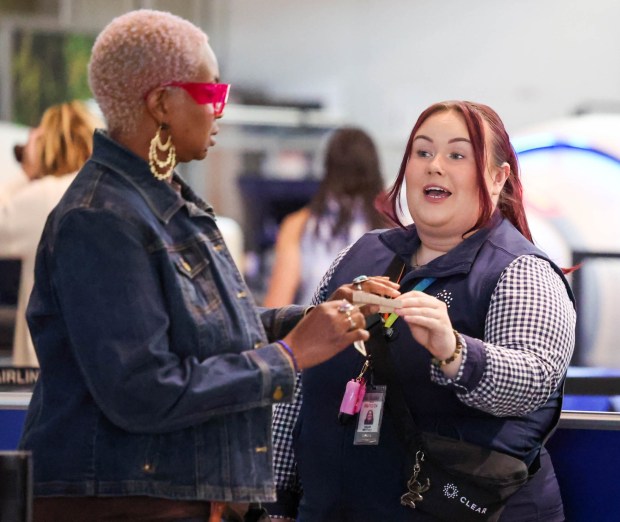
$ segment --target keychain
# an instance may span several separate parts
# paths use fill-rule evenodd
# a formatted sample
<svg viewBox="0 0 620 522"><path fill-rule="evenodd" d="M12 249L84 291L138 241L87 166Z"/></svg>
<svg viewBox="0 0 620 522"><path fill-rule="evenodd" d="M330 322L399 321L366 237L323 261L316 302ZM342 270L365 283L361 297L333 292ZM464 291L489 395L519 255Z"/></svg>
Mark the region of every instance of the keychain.
<svg viewBox="0 0 620 522"><path fill-rule="evenodd" d="M346 424L353 416L359 412L366 392L366 380L364 379L364 375L370 366L369 360L366 360L357 378L351 380L347 383L341 404L338 418L341 424Z"/></svg>

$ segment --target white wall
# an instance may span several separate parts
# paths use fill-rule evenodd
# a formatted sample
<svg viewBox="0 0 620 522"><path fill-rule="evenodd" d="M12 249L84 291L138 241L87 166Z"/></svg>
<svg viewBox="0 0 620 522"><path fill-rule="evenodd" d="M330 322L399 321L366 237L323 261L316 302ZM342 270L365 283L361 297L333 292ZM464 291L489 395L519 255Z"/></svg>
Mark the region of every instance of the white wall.
<svg viewBox="0 0 620 522"><path fill-rule="evenodd" d="M582 102L594 100L620 100L620 66L617 61L620 48L620 3L616 0L521 0L517 1L465 0L214 0L211 4L211 19L206 22L225 80L240 86L255 86L275 95L290 98L303 96L324 101L327 107L350 121L366 127L382 143L389 171L396 168L407 134L420 111L433 102L451 98L471 99L489 104L500 113L511 133L524 126L569 114Z"/></svg>
<svg viewBox="0 0 620 522"><path fill-rule="evenodd" d="M239 87L257 87L272 95L291 99L303 97L321 100L337 117L367 128L380 142L387 178L391 179L397 167L407 135L420 110L438 100L458 98L484 102L497 109L512 134L525 126L570 114L579 104L593 100L612 100L620 107L620 67L617 62L620 46L620 3L616 0L182 0L110 0L96 3L89 0L58 0L56 19L46 21L63 29L98 31L115 16L138 6L167 9L190 19L207 30L220 61L223 78ZM11 26L11 16L1 16L0 29ZM3 54L0 69L9 75ZM30 17L19 22L33 24Z"/></svg>

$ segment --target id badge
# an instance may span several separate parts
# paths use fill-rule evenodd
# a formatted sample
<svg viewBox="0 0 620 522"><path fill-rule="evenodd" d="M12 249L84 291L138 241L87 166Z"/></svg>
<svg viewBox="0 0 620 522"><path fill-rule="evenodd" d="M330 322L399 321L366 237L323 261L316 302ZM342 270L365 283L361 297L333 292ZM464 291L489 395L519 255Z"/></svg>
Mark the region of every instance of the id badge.
<svg viewBox="0 0 620 522"><path fill-rule="evenodd" d="M386 389L386 385L372 385L368 384L366 390L359 414L354 439L354 445L378 445L383 412L385 403Z"/></svg>

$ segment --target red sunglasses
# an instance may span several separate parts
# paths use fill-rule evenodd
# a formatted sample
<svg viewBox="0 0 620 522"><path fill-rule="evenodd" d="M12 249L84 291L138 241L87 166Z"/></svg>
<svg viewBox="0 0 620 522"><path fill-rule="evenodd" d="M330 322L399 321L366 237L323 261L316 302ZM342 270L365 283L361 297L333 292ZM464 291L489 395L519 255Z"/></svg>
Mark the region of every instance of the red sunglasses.
<svg viewBox="0 0 620 522"><path fill-rule="evenodd" d="M194 82L178 82L174 81L163 84L162 87L179 87L185 90L194 100L198 104L203 105L209 103L213 105L215 117L218 117L222 115L227 101L231 85L229 84L221 84Z"/></svg>

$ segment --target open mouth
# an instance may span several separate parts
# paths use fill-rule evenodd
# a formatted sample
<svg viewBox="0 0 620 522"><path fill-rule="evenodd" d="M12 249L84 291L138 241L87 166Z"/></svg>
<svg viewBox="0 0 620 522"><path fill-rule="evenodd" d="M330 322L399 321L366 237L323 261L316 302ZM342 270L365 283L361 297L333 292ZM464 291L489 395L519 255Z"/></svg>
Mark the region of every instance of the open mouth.
<svg viewBox="0 0 620 522"><path fill-rule="evenodd" d="M435 199L440 199L449 197L452 193L444 188L439 186L426 186L424 189L424 193L427 197Z"/></svg>

